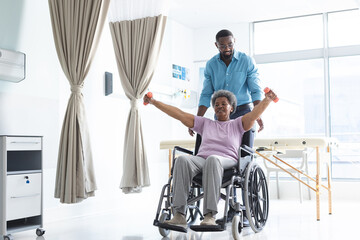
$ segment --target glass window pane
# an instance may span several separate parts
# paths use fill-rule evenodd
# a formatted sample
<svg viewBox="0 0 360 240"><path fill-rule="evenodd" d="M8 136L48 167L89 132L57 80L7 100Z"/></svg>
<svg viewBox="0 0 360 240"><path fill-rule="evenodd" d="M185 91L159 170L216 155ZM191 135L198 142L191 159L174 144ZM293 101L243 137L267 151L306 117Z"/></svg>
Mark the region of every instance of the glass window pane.
<svg viewBox="0 0 360 240"><path fill-rule="evenodd" d="M319 59L311 60L284 62L277 63L259 64L258 66L263 86L267 86L273 89L278 94L280 101L275 104L271 104L263 115L263 119L265 127L263 131L259 133L257 137L289 137L312 136L325 136L324 89L323 64L323 60Z"/></svg>
<svg viewBox="0 0 360 240"><path fill-rule="evenodd" d="M339 140L339 147L333 150L333 177L338 178L360 178L360 119L359 100L358 96L360 87L360 56L354 56L350 57L330 58L330 90L331 112L331 135Z"/></svg>
<svg viewBox="0 0 360 240"><path fill-rule="evenodd" d="M354 10L352 11L348 11L332 13L328 14L328 23L329 45L330 47L341 46L352 45L356 45L360 44L360 32L359 28L360 24L360 10Z"/></svg>
<svg viewBox="0 0 360 240"><path fill-rule="evenodd" d="M261 54L279 52L283 52L319 48L323 48L323 26L322 15L315 15L313 16L309 16L264 22L254 23L254 50L255 54Z"/></svg>

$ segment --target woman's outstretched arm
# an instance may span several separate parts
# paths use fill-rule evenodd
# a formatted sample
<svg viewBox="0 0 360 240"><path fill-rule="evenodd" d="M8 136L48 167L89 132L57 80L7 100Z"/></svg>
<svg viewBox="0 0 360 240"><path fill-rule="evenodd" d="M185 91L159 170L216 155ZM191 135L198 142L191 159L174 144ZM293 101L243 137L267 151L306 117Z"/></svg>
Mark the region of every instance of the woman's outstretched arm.
<svg viewBox="0 0 360 240"><path fill-rule="evenodd" d="M145 94L143 99L145 103L149 103L153 105L162 111L170 116L182 122L185 126L189 128L193 128L194 126L194 115L185 112L176 107L166 104L160 101L155 100L154 98L150 98Z"/></svg>
<svg viewBox="0 0 360 240"><path fill-rule="evenodd" d="M261 115L269 105L270 103L276 99L277 99L277 95L271 90L265 94L265 97L260 103L256 105L252 111L246 114L242 117L242 122L244 130L247 131L251 129L255 122Z"/></svg>

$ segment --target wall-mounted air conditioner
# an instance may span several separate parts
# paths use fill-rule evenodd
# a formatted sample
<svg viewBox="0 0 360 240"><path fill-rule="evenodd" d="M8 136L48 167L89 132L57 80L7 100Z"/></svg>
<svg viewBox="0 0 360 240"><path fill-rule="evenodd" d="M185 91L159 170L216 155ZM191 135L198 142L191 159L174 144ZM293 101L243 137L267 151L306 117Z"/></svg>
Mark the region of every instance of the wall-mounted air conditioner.
<svg viewBox="0 0 360 240"><path fill-rule="evenodd" d="M19 82L25 79L25 61L26 57L24 53L18 52L2 49L0 47L0 80L3 80L13 82Z"/></svg>

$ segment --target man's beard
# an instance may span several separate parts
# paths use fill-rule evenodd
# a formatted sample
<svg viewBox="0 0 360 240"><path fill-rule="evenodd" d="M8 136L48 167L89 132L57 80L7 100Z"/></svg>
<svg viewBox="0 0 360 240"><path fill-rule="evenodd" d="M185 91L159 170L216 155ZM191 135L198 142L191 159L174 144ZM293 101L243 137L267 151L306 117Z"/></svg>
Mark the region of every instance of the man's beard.
<svg viewBox="0 0 360 240"><path fill-rule="evenodd" d="M233 53L235 52L231 51L231 54L227 55L226 54L221 52L220 54L223 59L226 60L231 60L233 56Z"/></svg>

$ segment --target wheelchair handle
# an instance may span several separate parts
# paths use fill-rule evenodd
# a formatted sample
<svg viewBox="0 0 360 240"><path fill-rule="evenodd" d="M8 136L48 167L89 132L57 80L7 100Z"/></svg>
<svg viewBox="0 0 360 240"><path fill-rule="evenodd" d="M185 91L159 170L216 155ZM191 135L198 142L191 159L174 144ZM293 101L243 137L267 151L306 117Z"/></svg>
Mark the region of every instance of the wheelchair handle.
<svg viewBox="0 0 360 240"><path fill-rule="evenodd" d="M152 92L148 92L146 95L148 96L146 97L152 98L153 96ZM142 104L146 105L149 104L145 102Z"/></svg>
<svg viewBox="0 0 360 240"><path fill-rule="evenodd" d="M264 90L265 93L268 93L270 90L270 88L266 87ZM276 104L279 100L279 99L277 96L275 100L273 100Z"/></svg>

